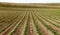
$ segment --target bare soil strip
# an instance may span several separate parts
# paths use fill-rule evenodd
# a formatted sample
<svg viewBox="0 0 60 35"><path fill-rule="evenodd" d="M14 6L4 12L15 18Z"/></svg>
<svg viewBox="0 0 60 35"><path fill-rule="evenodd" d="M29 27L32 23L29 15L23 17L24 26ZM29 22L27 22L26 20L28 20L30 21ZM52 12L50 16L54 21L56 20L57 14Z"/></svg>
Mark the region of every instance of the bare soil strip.
<svg viewBox="0 0 60 35"><path fill-rule="evenodd" d="M4 31L1 35L8 35L9 31L10 33L12 29L14 29L17 24L18 23L24 18L20 19L22 18L18 18L16 22L14 22L14 24Z"/></svg>
<svg viewBox="0 0 60 35"><path fill-rule="evenodd" d="M58 24L60 24L60 21L49 17L45 17L57 23Z"/></svg>
<svg viewBox="0 0 60 35"><path fill-rule="evenodd" d="M25 24L25 23L27 19L26 17L28 16L25 16L25 17L21 23L17 28L18 29L10 34L13 35L21 35L24 31L23 32Z"/></svg>
<svg viewBox="0 0 60 35"><path fill-rule="evenodd" d="M52 16L49 18L56 20L60 22L60 16Z"/></svg>
<svg viewBox="0 0 60 35"><path fill-rule="evenodd" d="M37 13L37 14L43 18L44 19L51 24L52 24L57 27L60 28L60 24L57 23L49 19L42 16Z"/></svg>
<svg viewBox="0 0 60 35"><path fill-rule="evenodd" d="M25 21L26 23L27 18L26 17L28 16L25 16L22 21L16 28L17 29L12 29L15 31L12 31L11 35L21 35L24 31Z"/></svg>
<svg viewBox="0 0 60 35"><path fill-rule="evenodd" d="M34 22L32 15L31 13L30 15L30 31L31 35L39 35L35 25Z"/></svg>
<svg viewBox="0 0 60 35"><path fill-rule="evenodd" d="M26 33L26 35L32 35L30 32L30 13L28 16L28 20L27 18L28 22L28 29Z"/></svg>
<svg viewBox="0 0 60 35"><path fill-rule="evenodd" d="M12 25L1 34L3 35L8 35L8 34L17 24L19 20L13 23L15 24Z"/></svg>
<svg viewBox="0 0 60 35"><path fill-rule="evenodd" d="M28 27L28 18L29 12L27 12L26 19L25 24L24 22L24 27L23 31L21 35L27 35Z"/></svg>
<svg viewBox="0 0 60 35"><path fill-rule="evenodd" d="M0 26L3 25L4 27L4 24L8 23L9 24L12 20L13 22L15 18L16 19L17 16L12 19L8 18L3 18L6 19L0 22Z"/></svg>
<svg viewBox="0 0 60 35"><path fill-rule="evenodd" d="M0 28L0 30L2 30L7 27L11 24L13 24L16 20L17 18L13 19L12 20L12 21L8 23L4 23Z"/></svg>
<svg viewBox="0 0 60 35"><path fill-rule="evenodd" d="M45 17L41 16L42 17L54 24L58 26L56 27L60 27L60 24L57 23Z"/></svg>
<svg viewBox="0 0 60 35"><path fill-rule="evenodd" d="M37 30L36 32L36 27L34 25L33 18L32 20L32 15L30 13L29 18L28 28L27 35L38 35Z"/></svg>
<svg viewBox="0 0 60 35"><path fill-rule="evenodd" d="M59 31L60 33L60 28L58 28L45 20L41 17L38 16L45 24L46 25L50 28L55 31L56 34L60 35L60 34Z"/></svg>
<svg viewBox="0 0 60 35"><path fill-rule="evenodd" d="M42 34L43 35L55 35L45 27L37 18L37 17L34 16L35 20L36 23L40 30L41 30Z"/></svg>
<svg viewBox="0 0 60 35"><path fill-rule="evenodd" d="M51 24L55 26L60 29L60 24L57 23L45 17L41 16L38 14L38 16L39 16Z"/></svg>

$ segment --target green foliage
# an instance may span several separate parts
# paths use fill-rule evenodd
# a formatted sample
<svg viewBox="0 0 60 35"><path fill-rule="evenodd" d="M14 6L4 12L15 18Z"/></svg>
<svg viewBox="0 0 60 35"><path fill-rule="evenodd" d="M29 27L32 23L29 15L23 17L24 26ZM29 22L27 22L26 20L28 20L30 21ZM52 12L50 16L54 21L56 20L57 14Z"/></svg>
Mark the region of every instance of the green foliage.
<svg viewBox="0 0 60 35"><path fill-rule="evenodd" d="M32 14L33 21L36 28L38 34L41 35L42 35L42 33L36 24L35 20Z"/></svg>
<svg viewBox="0 0 60 35"><path fill-rule="evenodd" d="M53 35L60 35L58 33L47 25L46 25L44 21L42 21L39 17L35 15L38 19L48 30L53 31L51 32L55 34Z"/></svg>
<svg viewBox="0 0 60 35"><path fill-rule="evenodd" d="M10 35L14 35L12 34L15 33L18 28L23 21L26 17L26 13L23 19L22 17L22 19L18 25L16 27L13 32L10 33Z"/></svg>

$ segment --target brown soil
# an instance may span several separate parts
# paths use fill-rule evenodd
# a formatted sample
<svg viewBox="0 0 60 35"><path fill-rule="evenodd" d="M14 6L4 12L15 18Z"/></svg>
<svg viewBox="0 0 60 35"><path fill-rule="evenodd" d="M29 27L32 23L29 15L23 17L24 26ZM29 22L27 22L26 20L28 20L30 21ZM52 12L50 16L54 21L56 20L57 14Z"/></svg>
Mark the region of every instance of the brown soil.
<svg viewBox="0 0 60 35"><path fill-rule="evenodd" d="M57 23L58 24L60 24L60 21L49 17L45 17L48 18Z"/></svg>
<svg viewBox="0 0 60 35"><path fill-rule="evenodd" d="M34 25L33 18L32 20L32 15L30 15L30 22L29 20L30 24L30 35L38 35L37 31Z"/></svg>
<svg viewBox="0 0 60 35"><path fill-rule="evenodd" d="M58 28L45 20L44 19L40 17L45 23L46 25L54 30L59 34L60 34L59 31L60 33L60 28Z"/></svg>
<svg viewBox="0 0 60 35"><path fill-rule="evenodd" d="M5 32L4 31L2 35L7 35L16 25L20 20L20 18L18 18L13 26L9 27Z"/></svg>
<svg viewBox="0 0 60 35"><path fill-rule="evenodd" d="M25 22L26 20L26 18L24 18L22 22L18 28L15 33L12 34L14 35L21 35L23 31Z"/></svg>
<svg viewBox="0 0 60 35"><path fill-rule="evenodd" d="M44 18L56 25L60 26L60 24L57 23L45 17L42 18Z"/></svg>
<svg viewBox="0 0 60 35"><path fill-rule="evenodd" d="M12 20L8 22L9 21L5 21L1 23L3 24L0 26L0 30L1 30L6 27L10 24L14 22L15 20L16 22L16 19L12 19Z"/></svg>
<svg viewBox="0 0 60 35"><path fill-rule="evenodd" d="M42 33L42 35L55 35L45 27L35 16L35 21L37 25Z"/></svg>
<svg viewBox="0 0 60 35"><path fill-rule="evenodd" d="M26 34L28 35L32 35L30 32L30 14L28 17L29 21L28 22L28 30Z"/></svg>

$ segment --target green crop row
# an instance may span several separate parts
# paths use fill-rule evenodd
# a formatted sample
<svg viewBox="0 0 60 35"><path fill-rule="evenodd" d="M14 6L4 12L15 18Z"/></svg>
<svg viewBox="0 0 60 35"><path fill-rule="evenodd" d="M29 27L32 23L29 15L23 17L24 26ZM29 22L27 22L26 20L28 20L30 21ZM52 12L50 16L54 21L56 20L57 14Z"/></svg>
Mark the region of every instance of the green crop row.
<svg viewBox="0 0 60 35"><path fill-rule="evenodd" d="M60 24L60 22L57 22L60 20L56 19L54 19L50 17L46 17L49 19L57 23L58 24ZM55 20L59 20L57 21Z"/></svg>
<svg viewBox="0 0 60 35"><path fill-rule="evenodd" d="M19 24L18 22L18 24L14 30L12 30L14 31L10 33L10 35L14 35L12 34L15 33L18 28L23 21L26 17L26 15L25 15L20 22Z"/></svg>
<svg viewBox="0 0 60 35"><path fill-rule="evenodd" d="M6 30L6 29L12 25L13 25L11 22L10 24L1 30L0 29L0 33L1 33Z"/></svg>
<svg viewBox="0 0 60 35"><path fill-rule="evenodd" d="M9 20L11 21L17 18L19 16L14 17L16 18ZM4 25L4 23L0 23L0 26ZM3 22L2 20L1 22ZM5 24L6 24L6 23L5 22ZM9 24L9 23L8 22L8 24Z"/></svg>
<svg viewBox="0 0 60 35"><path fill-rule="evenodd" d="M57 25L44 18L42 16L43 19L55 26L59 28L60 28L60 26ZM40 15L40 17L41 17L41 16Z"/></svg>
<svg viewBox="0 0 60 35"><path fill-rule="evenodd" d="M27 19L26 26L25 28L24 35L28 35L26 34L28 30L28 25L29 19ZM29 16L29 15L28 14L28 16Z"/></svg>
<svg viewBox="0 0 60 35"><path fill-rule="evenodd" d="M36 24L35 20L33 15L32 14L32 18L35 26L38 34L41 35L42 35L42 33Z"/></svg>
<svg viewBox="0 0 60 35"><path fill-rule="evenodd" d="M51 32L55 34L53 35L60 35L58 33L47 25L46 25L44 21L40 19L37 15L35 15L38 19L48 30L53 31Z"/></svg>
<svg viewBox="0 0 60 35"><path fill-rule="evenodd" d="M39 16L48 22L57 27L60 28L60 26L57 25L44 18L39 15L37 16Z"/></svg>

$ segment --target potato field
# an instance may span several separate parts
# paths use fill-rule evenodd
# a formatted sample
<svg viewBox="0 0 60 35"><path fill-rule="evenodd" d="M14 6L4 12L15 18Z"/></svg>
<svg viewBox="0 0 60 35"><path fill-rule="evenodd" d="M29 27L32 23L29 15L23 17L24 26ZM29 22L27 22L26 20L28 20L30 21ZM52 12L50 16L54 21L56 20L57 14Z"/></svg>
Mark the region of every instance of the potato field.
<svg viewBox="0 0 60 35"><path fill-rule="evenodd" d="M54 8L22 8L8 7L0 7L0 35L60 35L60 9Z"/></svg>

